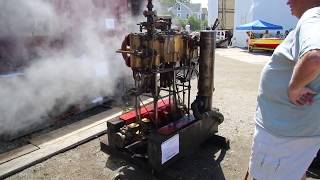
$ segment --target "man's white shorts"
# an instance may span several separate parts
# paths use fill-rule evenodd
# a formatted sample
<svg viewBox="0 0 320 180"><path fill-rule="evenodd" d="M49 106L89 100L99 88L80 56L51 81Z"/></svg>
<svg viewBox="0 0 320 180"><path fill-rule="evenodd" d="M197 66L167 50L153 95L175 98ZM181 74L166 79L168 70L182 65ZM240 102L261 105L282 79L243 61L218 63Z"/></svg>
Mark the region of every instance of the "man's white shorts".
<svg viewBox="0 0 320 180"><path fill-rule="evenodd" d="M317 153L320 147L320 137L279 137L272 135L264 130L262 127L256 126L253 142L251 156L249 166L249 172L252 177L258 180L300 180L313 160Z"/></svg>

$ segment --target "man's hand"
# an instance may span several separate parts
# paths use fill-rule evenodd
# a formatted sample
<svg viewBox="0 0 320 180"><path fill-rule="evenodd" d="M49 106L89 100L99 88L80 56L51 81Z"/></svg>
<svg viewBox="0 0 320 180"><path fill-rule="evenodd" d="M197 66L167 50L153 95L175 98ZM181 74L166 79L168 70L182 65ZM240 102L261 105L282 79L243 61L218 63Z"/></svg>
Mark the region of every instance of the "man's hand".
<svg viewBox="0 0 320 180"><path fill-rule="evenodd" d="M289 93L288 91L289 99L293 104L300 106L309 105L311 105L313 102L313 98L316 94L316 92L311 89L307 87L303 87L305 88L296 88L298 89L289 88Z"/></svg>
<svg viewBox="0 0 320 180"><path fill-rule="evenodd" d="M301 106L311 104L313 103L313 98L316 93L311 89L307 87L308 85L320 75L320 50L311 50L306 53L299 59L294 68L293 73L291 79L289 83L289 90L288 92L289 100L293 103Z"/></svg>

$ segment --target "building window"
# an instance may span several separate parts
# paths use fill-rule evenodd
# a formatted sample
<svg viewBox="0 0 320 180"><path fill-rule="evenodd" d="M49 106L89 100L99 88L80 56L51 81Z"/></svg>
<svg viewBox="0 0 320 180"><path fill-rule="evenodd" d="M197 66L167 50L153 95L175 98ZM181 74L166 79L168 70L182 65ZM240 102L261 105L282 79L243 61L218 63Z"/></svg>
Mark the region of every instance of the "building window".
<svg viewBox="0 0 320 180"><path fill-rule="evenodd" d="M181 13L177 13L177 17L181 18Z"/></svg>
<svg viewBox="0 0 320 180"><path fill-rule="evenodd" d="M178 4L177 6L177 10L180 11L181 11L181 4Z"/></svg>
<svg viewBox="0 0 320 180"><path fill-rule="evenodd" d="M189 14L186 14L186 18L189 18Z"/></svg>

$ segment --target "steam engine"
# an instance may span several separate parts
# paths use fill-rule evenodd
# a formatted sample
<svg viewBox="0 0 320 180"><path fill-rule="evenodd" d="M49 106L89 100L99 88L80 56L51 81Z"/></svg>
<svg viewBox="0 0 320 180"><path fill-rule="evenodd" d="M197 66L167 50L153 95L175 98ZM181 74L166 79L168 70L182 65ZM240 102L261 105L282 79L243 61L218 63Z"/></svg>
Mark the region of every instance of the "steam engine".
<svg viewBox="0 0 320 180"><path fill-rule="evenodd" d="M223 115L216 109L212 109L212 96L214 88L213 83L215 36L214 31L203 31L198 35L191 35L186 32L181 32L171 29L171 17L158 17L153 9L152 0L148 0L147 9L143 14L148 20L139 24L140 28L140 33L131 33L126 36L118 53L121 53L127 66L131 68L135 84L135 88L131 89L130 92L134 99L135 105L134 110L120 116L119 119L115 119L107 123L107 138L101 142L102 151L120 153L132 159L146 160L154 170L159 171L175 160L203 142L218 131L218 125L222 123L223 119ZM191 79L198 77L198 94L195 101L191 104ZM152 102L144 105L143 100L148 98L152 98Z"/></svg>

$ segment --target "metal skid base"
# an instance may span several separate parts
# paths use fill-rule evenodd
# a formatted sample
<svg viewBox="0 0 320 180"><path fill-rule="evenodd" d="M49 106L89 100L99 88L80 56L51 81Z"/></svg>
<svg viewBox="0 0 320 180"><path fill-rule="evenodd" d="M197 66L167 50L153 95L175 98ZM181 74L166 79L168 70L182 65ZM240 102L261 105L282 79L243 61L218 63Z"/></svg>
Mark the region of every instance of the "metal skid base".
<svg viewBox="0 0 320 180"><path fill-rule="evenodd" d="M133 143L123 148L117 148L114 143L113 134L116 129L108 128L108 134L102 138L100 143L102 151L111 155L119 156L120 157L147 170L152 170L152 172L158 173L180 158L191 153L203 143L209 139L222 148L229 148L228 142L225 138L213 135L217 132L219 123L213 119L209 119L195 120L193 116L189 115L175 122L161 128L149 134L145 140ZM114 120L113 124L116 124L120 122L119 120Z"/></svg>

